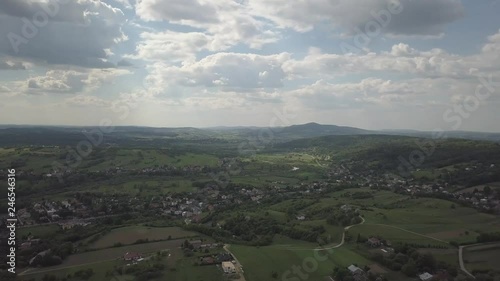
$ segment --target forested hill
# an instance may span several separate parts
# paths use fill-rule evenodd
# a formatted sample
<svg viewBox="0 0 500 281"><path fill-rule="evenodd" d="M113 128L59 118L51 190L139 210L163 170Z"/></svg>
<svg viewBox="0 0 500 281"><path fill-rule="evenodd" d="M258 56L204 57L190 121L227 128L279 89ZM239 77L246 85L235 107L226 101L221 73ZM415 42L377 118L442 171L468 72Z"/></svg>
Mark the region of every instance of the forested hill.
<svg viewBox="0 0 500 281"><path fill-rule="evenodd" d="M459 139L446 139L438 140L400 136L376 135L360 135L356 136L329 136L296 140L275 145L268 151L277 152L304 151L320 156L328 156L334 161L341 161L346 159L371 163L377 168L392 170L397 169L402 162L401 158L408 162L411 155L424 155L424 161L416 168L427 168L438 169L455 165L469 163L481 163L488 166L495 165L500 167L500 145L494 142Z"/></svg>

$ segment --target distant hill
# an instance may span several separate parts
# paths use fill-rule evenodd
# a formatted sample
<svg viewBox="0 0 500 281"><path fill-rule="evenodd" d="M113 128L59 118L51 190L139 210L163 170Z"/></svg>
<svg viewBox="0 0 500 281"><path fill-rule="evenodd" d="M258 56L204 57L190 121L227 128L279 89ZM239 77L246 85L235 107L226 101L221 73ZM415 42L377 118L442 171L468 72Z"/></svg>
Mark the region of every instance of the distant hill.
<svg viewBox="0 0 500 281"><path fill-rule="evenodd" d="M309 123L305 124L299 125L294 125L282 128L277 130L278 134L279 135L287 137L313 137L333 135L350 135L369 134L370 131L352 127L341 126L331 125L324 125L316 123Z"/></svg>
<svg viewBox="0 0 500 281"><path fill-rule="evenodd" d="M347 136L327 136L295 140L277 144L267 149L268 153L304 152L322 157L327 156L333 161L341 161L345 159L359 161L373 169L386 170L397 172L403 162L410 162L411 155L423 154L422 164L415 168L434 170L444 168L455 170L454 165L460 164L475 165L484 165L488 167L492 164L500 167L500 144L488 141L471 140L452 138L435 142L429 139L405 136L381 135L349 135ZM463 173L462 182L484 179L491 181L500 180L500 174L495 170L484 170L473 175Z"/></svg>
<svg viewBox="0 0 500 281"><path fill-rule="evenodd" d="M295 125L283 127L247 127L243 126L202 128L185 127L177 128L163 128L132 126L116 126L111 133L105 133L105 142L111 144L126 144L135 143L139 145L149 142L154 142L158 144L175 142L187 140L201 142L213 142L214 140L234 142L241 142L246 140L264 138L267 144L274 143L274 144L296 140L327 136L385 135L394 136L407 136L425 138L433 138L433 132L409 130L389 130L375 131L346 126L326 125L315 123ZM99 127L93 126L81 127L59 126L0 125L0 146L21 145L61 145L72 144L85 139L83 132L99 131ZM446 138L456 138L500 142L500 133L485 133L457 131L445 132Z"/></svg>

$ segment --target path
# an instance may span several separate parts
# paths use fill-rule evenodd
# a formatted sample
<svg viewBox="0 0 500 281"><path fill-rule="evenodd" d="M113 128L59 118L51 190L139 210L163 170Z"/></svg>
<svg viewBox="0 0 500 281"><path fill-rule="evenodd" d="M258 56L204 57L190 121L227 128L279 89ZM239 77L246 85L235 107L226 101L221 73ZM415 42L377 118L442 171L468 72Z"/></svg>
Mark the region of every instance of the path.
<svg viewBox="0 0 500 281"><path fill-rule="evenodd" d="M365 219L364 218L360 216L360 217L362 221L358 224L351 225L344 228L344 231L342 236L341 243L340 243L337 245L330 247L325 247L317 248L313 249L316 251L321 250L327 250L339 248L344 245L345 241L345 236L347 231L352 228L352 227L361 225L365 223Z"/></svg>
<svg viewBox="0 0 500 281"><path fill-rule="evenodd" d="M112 258L114 259L103 260L95 262L81 264L68 266L59 267L55 268L51 268L43 270L41 270L31 271L35 268L29 268L26 270L20 273L19 276L26 275L36 274L48 272L61 270L71 268L85 266L99 263L111 261L115 260L119 260L119 258Z"/></svg>
<svg viewBox="0 0 500 281"><path fill-rule="evenodd" d="M243 268L241 264L237 258L229 249L230 245L229 244L225 244L227 245L224 245L223 249L227 252L232 255L232 256L236 262L235 266L238 274L239 274L240 277L237 279L233 279L231 280L242 281L246 281L246 280L243 273L244 273L242 269Z"/></svg>
<svg viewBox="0 0 500 281"><path fill-rule="evenodd" d="M311 249L312 248L294 247L286 247L287 246L291 246L289 245L280 245L268 246L271 247L285 247L287 248L284 249L291 250L305 250L309 251L312 250L314 251L327 250L339 248L344 245L346 232L353 227L361 225L365 223L365 219L364 218L360 216L360 217L362 221L358 224L351 225L344 228L344 231L342 235L341 241L338 245L318 247Z"/></svg>
<svg viewBox="0 0 500 281"><path fill-rule="evenodd" d="M463 249L466 247L464 246L460 246L459 249L459 262L461 270L465 273L471 277L475 279L474 275L473 275L466 269L465 264L463 258Z"/></svg>
<svg viewBox="0 0 500 281"><path fill-rule="evenodd" d="M41 268L28 268L24 271L18 274L18 276L36 274L49 272L53 271L57 271L70 268L86 266L100 263L118 260L122 260L122 258L119 257L115 258L97 261L95 262L85 263L74 265L62 266L60 265L52 267L48 267L47 269ZM154 254L146 257L144 259L148 259L155 255ZM160 251L164 251L166 250L162 250Z"/></svg>
<svg viewBox="0 0 500 281"><path fill-rule="evenodd" d="M368 224L371 225L377 225L382 226L389 227L403 231L409 233L423 237L434 240L440 242L444 243L449 244L449 242L426 235L415 232L398 227L390 225L382 224Z"/></svg>
<svg viewBox="0 0 500 281"><path fill-rule="evenodd" d="M345 233L350 229L353 227L361 225L365 223L365 218L361 217L362 221L361 223L353 225L348 226L344 228L344 232L340 243L336 245L328 247L319 247L312 249L308 248L292 247L285 248L291 250L313 250L317 251L322 250L327 250L339 248L344 245L345 241ZM408 230L395 226L383 224L370 224L372 223L366 225L375 225L393 228L396 229L409 233L419 236L423 237L443 243L448 244L449 244L449 242L426 235ZM288 245L276 245L276 247L282 246L290 246Z"/></svg>

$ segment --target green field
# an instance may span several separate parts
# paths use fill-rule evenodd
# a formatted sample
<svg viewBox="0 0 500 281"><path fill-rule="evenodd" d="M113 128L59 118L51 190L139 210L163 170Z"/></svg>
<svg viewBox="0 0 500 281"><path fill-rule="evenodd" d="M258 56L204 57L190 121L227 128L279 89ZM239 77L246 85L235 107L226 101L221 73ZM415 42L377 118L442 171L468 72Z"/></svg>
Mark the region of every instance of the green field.
<svg viewBox="0 0 500 281"><path fill-rule="evenodd" d="M196 266L192 265L198 260L195 258L191 258L189 259L182 259L177 261L174 272L168 272L167 277L163 280L170 281L200 281L223 280L222 277L223 274L221 269L217 265L203 266Z"/></svg>
<svg viewBox="0 0 500 281"><path fill-rule="evenodd" d="M413 243L421 245L444 246L448 247L447 243L434 240L431 238L426 237L387 225L364 224L364 225L355 226L348 231L354 238L359 234L363 237L367 238L372 236L379 237L389 241L393 244L398 243Z"/></svg>
<svg viewBox="0 0 500 281"><path fill-rule="evenodd" d="M100 171L118 167L128 169L138 169L166 165L181 167L191 165L206 166L216 166L218 162L219 158L213 155L200 153L194 153L174 154L169 151L160 149L144 149L122 148L109 148L107 149L98 149L85 158L83 160L79 167L81 169L87 169L90 171ZM28 147L24 148L0 148L0 168L15 167L21 167L26 170L45 171L50 173L54 161L64 162L64 157L67 153L64 149L53 147ZM17 164L12 166L13 161Z"/></svg>
<svg viewBox="0 0 500 281"><path fill-rule="evenodd" d="M191 192L196 190L196 188L192 186L192 181L179 177L169 177L159 180L135 179L131 179L125 182L113 183L107 183L96 185L91 185L82 188L92 191L108 194L128 194L148 196L180 192Z"/></svg>
<svg viewBox="0 0 500 281"><path fill-rule="evenodd" d="M18 228L17 230L17 234L21 237L25 236L31 233L31 235L32 235L38 238L44 238L52 236L55 232L59 230L61 228L56 224L49 224L47 225L42 225L38 226L26 227Z"/></svg>
<svg viewBox="0 0 500 281"><path fill-rule="evenodd" d="M458 257L458 249L454 248L449 248L451 249L420 249L419 252L422 253L429 253L433 255L436 259L437 261L444 262L448 264L456 266L458 268L459 264Z"/></svg>
<svg viewBox="0 0 500 281"><path fill-rule="evenodd" d="M466 247L464 250L464 262L467 269L472 272L475 270L498 270L498 261L500 257L500 243L496 243L492 244L488 244Z"/></svg>
<svg viewBox="0 0 500 281"><path fill-rule="evenodd" d="M24 275L20 276L20 280L29 280L34 279L38 281L42 281L45 275L53 275L61 277L65 277L69 274L74 275L77 271L89 269L92 269L94 273L88 281L94 281L111 280L111 277L105 275L107 272L112 270L116 266L120 266L124 264L124 261L115 260L109 261L97 262L93 264L89 264L80 266L72 266L55 270L46 268L33 271L29 271Z"/></svg>
<svg viewBox="0 0 500 281"><path fill-rule="evenodd" d="M125 245L134 243L139 239L149 239L149 241L161 240L165 240L169 238L174 239L189 237L198 236L198 234L190 231L186 231L178 227L164 227L160 228L140 226L129 226L131 227L116 228L107 233L89 247L94 248L104 248L113 246L116 243L120 243Z"/></svg>
<svg viewBox="0 0 500 281"><path fill-rule="evenodd" d="M242 264L247 281L260 281L275 280L272 276L273 272L277 272L279 281L287 271L292 270L294 265L302 268L304 264L312 269L318 267L307 275L310 280L322 280L323 277L331 274L335 266L344 267L348 266L354 263L359 266L370 265L373 263L345 247L328 251L322 251L318 252L313 250L316 246L315 244L301 242L297 244L268 246L264 247L253 247L237 245L232 245L230 249ZM292 273L289 277L293 277Z"/></svg>
<svg viewBox="0 0 500 281"><path fill-rule="evenodd" d="M33 270L29 273L35 273L42 270L56 270L76 266L91 265L102 262L118 260L122 258L125 253L130 252L137 252L147 256L147 254L152 254L158 251L179 248L183 241L182 239L179 240L165 241L133 245L86 252L78 254L74 254L65 259L62 264L56 266Z"/></svg>

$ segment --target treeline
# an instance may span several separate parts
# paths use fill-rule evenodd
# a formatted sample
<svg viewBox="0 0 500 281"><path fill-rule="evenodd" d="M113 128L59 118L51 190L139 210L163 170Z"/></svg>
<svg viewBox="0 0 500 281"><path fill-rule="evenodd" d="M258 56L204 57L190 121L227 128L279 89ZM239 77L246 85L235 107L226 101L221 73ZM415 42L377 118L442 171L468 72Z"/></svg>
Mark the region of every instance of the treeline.
<svg viewBox="0 0 500 281"><path fill-rule="evenodd" d="M326 220L328 224L342 226L347 226L361 223L362 219L360 218L358 213L354 211L336 211L336 212L330 215Z"/></svg>
<svg viewBox="0 0 500 281"><path fill-rule="evenodd" d="M500 232L496 232L492 233L482 233L477 237L477 241L478 243L495 242L500 241Z"/></svg>
<svg viewBox="0 0 500 281"><path fill-rule="evenodd" d="M257 246L263 246L271 244L275 235L280 234L294 239L312 242L317 242L322 234L326 232L325 228L321 225L315 226L304 226L293 223L282 224L271 218L267 217L260 217L256 216L252 217L238 214L226 220L222 228L215 227L211 227L204 225L188 225L184 226L185 229L195 231L212 237L217 240L232 243Z"/></svg>
<svg viewBox="0 0 500 281"><path fill-rule="evenodd" d="M431 253L422 253L418 251L418 249L406 244L398 244L394 246L394 252L385 256L379 252L371 253L369 258L395 271L400 271L409 277L415 277L418 273L423 272L435 273L439 270L446 270L451 276L457 276L458 272L456 267L443 262L438 262Z"/></svg>

